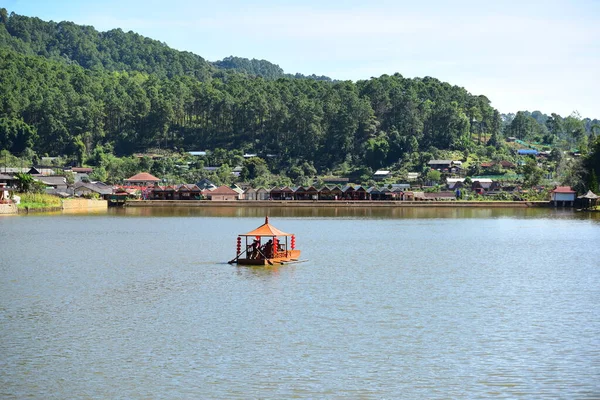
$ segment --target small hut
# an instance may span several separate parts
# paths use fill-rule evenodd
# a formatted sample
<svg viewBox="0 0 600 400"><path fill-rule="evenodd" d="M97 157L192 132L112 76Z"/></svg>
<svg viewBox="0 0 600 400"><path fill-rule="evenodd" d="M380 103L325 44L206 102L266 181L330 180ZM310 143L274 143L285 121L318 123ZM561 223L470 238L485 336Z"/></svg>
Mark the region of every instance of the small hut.
<svg viewBox="0 0 600 400"><path fill-rule="evenodd" d="M552 196L551 200L554 204L555 208L561 202L563 207L567 204L573 207L576 196L576 192L570 187L566 186L558 186L551 192L551 196Z"/></svg>
<svg viewBox="0 0 600 400"><path fill-rule="evenodd" d="M599 196L595 194L590 190L588 190L588 192L582 196L578 196L578 199L580 199L585 203L587 203L587 207L584 208L589 209L595 209L597 201L600 196Z"/></svg>

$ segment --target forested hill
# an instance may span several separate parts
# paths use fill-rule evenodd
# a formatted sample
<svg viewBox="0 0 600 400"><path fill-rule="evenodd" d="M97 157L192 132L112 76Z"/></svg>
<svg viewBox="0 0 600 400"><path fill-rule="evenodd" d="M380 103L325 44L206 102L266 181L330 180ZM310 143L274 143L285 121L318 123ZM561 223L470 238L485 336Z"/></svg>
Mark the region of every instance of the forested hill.
<svg viewBox="0 0 600 400"><path fill-rule="evenodd" d="M22 54L38 55L57 60L76 63L85 68L91 69L101 67L111 71L138 71L154 74L160 77L171 77L179 75L189 75L203 80L208 78L214 71L214 67L200 56L187 52L177 51L158 41L147 38L132 32L125 33L120 29L114 29L107 32L99 32L90 26L77 25L71 22L47 22L35 17L28 17L11 13L9 16L4 8L1 12L0 41L1 46L10 48Z"/></svg>
<svg viewBox="0 0 600 400"><path fill-rule="evenodd" d="M104 33L68 22L54 23L8 13L0 11L0 150L6 149L14 154L29 153L72 156L79 163L91 160L97 148L125 156L153 148L176 150L213 150L217 148L275 156L268 158L272 168L282 170L300 164L323 172L337 168L381 168L409 159L414 165L423 165L440 150L474 151L487 145L502 152L502 119L485 96L471 94L463 88L428 77L409 79L397 74L355 82L333 82L324 77L297 79L281 75L281 68L266 61L247 60L229 57L220 66L234 71L220 71L198 55L176 51L157 41L117 30ZM518 130L520 137L528 137L531 123Z"/></svg>
<svg viewBox="0 0 600 400"><path fill-rule="evenodd" d="M232 56L212 63L193 53L172 49L164 43L145 37L133 32L124 32L120 29L115 29L105 32L99 32L90 26L77 25L71 22L47 22L37 18L18 15L1 9L0 16L4 29L0 28L0 45L10 48L22 54L37 55L69 63L76 63L85 68L90 69L101 67L110 71L138 71L156 75L161 78L188 75L204 81L222 70L233 71L271 79L286 77L304 78L322 80L331 80L327 77L294 75L287 74L277 65L265 60L248 59Z"/></svg>

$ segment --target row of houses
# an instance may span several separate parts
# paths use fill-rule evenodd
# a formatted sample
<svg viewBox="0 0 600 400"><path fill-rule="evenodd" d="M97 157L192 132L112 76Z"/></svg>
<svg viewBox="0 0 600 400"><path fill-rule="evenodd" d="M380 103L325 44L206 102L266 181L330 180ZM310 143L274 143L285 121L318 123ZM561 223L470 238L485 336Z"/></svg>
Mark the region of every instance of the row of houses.
<svg viewBox="0 0 600 400"><path fill-rule="evenodd" d="M440 200L452 200L460 196L460 191L467 188L478 194L493 195L502 192L512 192L519 189L515 186L502 186L499 182L484 178L472 178L468 184L465 178L447 178L446 190L440 192L428 193L407 183L403 184L393 184L382 187L369 187L349 184L301 187L253 188L246 184L217 187L206 178L195 184L185 184L160 186L160 179L146 173L137 174L125 181L126 185L119 187L113 187L100 182L76 182L68 185L65 177L60 175L43 175L37 169L33 175L34 179L46 185L46 192L62 196L98 196L108 200L116 197L133 198L141 198L147 200L198 200L231 201L244 200L253 201L276 200L334 200L349 201L372 200L415 201ZM560 187L552 191L551 202L573 205L575 193L571 188ZM13 175L0 174L0 184L9 189L16 179Z"/></svg>
<svg viewBox="0 0 600 400"><path fill-rule="evenodd" d="M348 201L376 200L414 201L437 200L450 200L455 199L455 192L426 193L421 191L411 191L404 187L369 187L348 185L343 187L337 186L325 186L318 188L313 186L307 187L292 187L256 188L248 187L243 189L235 185L233 187L223 186L207 189L201 189L198 185L182 184L183 185L164 186L156 185L142 190L142 198L146 200L199 200L203 199L215 201L232 201L245 200L249 201L290 200L300 200L315 201L319 200Z"/></svg>

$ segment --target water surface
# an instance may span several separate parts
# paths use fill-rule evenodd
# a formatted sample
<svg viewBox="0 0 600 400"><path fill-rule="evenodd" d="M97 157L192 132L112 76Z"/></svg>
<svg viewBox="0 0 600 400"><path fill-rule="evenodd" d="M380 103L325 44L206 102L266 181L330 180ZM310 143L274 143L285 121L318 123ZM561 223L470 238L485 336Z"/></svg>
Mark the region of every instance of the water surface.
<svg viewBox="0 0 600 400"><path fill-rule="evenodd" d="M546 209L288 209L234 208L212 209L144 209L117 210L93 215L38 215L0 217L0 398L228 398L532 398L598 398L600 394L600 221L596 215ZM234 255L236 235L260 226L267 211L274 226L297 235L297 244L307 262L276 268L237 267L224 263Z"/></svg>

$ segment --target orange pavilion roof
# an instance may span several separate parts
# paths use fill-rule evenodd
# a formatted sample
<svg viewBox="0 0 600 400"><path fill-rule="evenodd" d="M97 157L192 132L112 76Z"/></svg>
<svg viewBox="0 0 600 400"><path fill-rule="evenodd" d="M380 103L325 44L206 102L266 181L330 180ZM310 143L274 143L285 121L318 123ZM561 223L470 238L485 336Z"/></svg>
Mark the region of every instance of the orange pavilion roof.
<svg viewBox="0 0 600 400"><path fill-rule="evenodd" d="M265 219L265 223L259 227L252 231L245 234L242 234L238 236L292 236L292 234L286 233L276 228L270 224L268 220L268 215Z"/></svg>

